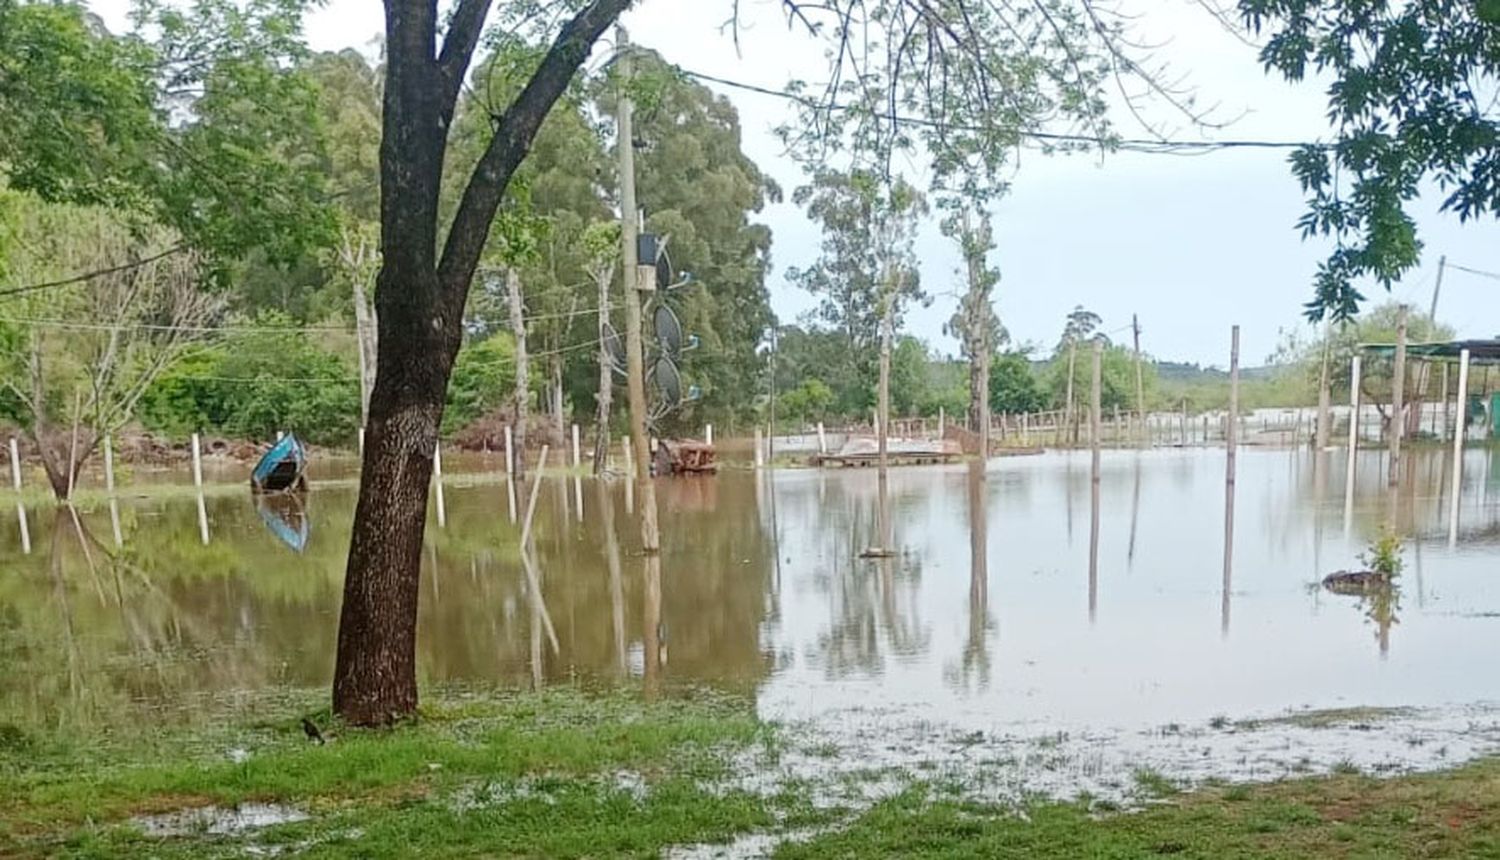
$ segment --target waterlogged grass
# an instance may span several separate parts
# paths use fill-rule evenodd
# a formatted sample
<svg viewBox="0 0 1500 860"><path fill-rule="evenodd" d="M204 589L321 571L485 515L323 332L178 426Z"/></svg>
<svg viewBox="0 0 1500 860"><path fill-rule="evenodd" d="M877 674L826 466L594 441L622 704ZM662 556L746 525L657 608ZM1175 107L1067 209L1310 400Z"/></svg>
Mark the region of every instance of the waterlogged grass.
<svg viewBox="0 0 1500 860"><path fill-rule="evenodd" d="M1500 857L1500 761L1490 760L1448 772L1383 780L1349 775L1288 781L1266 785L1210 788L1175 796L1171 801L1131 812L1106 811L1088 803L1032 803L1019 809L954 800L949 793L917 785L879 804L844 827L801 842L781 844L774 855L782 860L883 857L930 858L1149 858L1165 856L1192 858L1432 857Z"/></svg>
<svg viewBox="0 0 1500 860"><path fill-rule="evenodd" d="M671 843L719 841L739 832L768 825L776 800L715 788L727 771L729 758L766 732L747 703L701 695L650 704L623 694L592 696L574 692L446 698L425 708L419 720L389 731L368 732L328 728L329 742L320 746L305 738L299 720L306 711L286 704L275 718L238 727L168 729L155 733L122 726L91 737L53 737L10 727L0 739L0 856L243 856L248 849L293 848L307 856L341 857L515 855L542 856L654 856ZM228 808L247 803L278 804L307 813L309 820L227 833L204 826L171 836L146 836L139 817L210 806Z"/></svg>
<svg viewBox="0 0 1500 860"><path fill-rule="evenodd" d="M651 702L631 693L560 690L531 694L452 690L431 696L419 719L387 731L342 730L321 710L322 691L231 703L207 701L188 718L69 732L0 723L0 858L145 856L169 858L288 856L323 858L470 857L658 857L674 846L717 844L749 837L754 852L802 860L878 857L953 858L1340 857L1500 857L1500 758L1437 774L1378 779L1337 767L1333 775L1256 786L1216 784L1188 791L1153 769L1137 769L1126 809L1104 800L980 804L967 786L982 773L940 775L919 766L819 777L813 774L747 781L737 767L776 769L784 750L839 754L798 740L795 727L771 727L757 720L750 702L699 692ZM310 715L329 738L320 746L303 734L301 718ZM239 819L253 809L270 812L248 827Z"/></svg>

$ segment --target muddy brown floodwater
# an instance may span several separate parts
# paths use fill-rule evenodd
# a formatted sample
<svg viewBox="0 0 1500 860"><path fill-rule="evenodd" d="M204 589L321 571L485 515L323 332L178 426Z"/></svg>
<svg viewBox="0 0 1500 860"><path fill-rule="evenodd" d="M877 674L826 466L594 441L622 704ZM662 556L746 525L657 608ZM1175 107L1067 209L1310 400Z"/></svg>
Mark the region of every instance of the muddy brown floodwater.
<svg viewBox="0 0 1500 860"><path fill-rule="evenodd" d="M645 572L623 484L565 477L544 478L537 514L538 591L528 586L509 487L493 475L452 473L491 461L451 462L443 529L430 517L423 570L418 662L424 683L711 685L753 698L763 716L804 725L820 749L871 762L1064 759L1064 766L1031 768L1057 777L1059 791L1107 788L1113 772L1143 764L1192 775L1265 775L1349 760L1413 768L1485 752L1500 744L1500 676L1485 663L1500 647L1500 473L1487 449L1467 453L1457 546L1448 546L1446 457L1415 450L1404 486L1389 495L1381 453L1360 453L1353 508L1345 512L1344 454L1245 450L1240 456L1229 589L1225 590L1223 451L1105 452L1095 529L1087 452L994 460L982 482L968 466L893 469L888 500L892 558L861 559L868 547L886 545L874 470L794 471L661 481L663 548L658 581ZM209 542L203 544L193 495L120 496L118 549L109 506L82 511L83 542L67 514L34 505L27 510L29 554L14 515L0 529L0 719L55 724L169 716L205 696L329 683L354 490L348 480L316 484L304 509L283 512L281 527L237 490L208 494ZM1393 592L1380 598L1338 596L1315 587L1326 573L1352 567L1386 521L1405 537L1405 568ZM1363 716L1374 712L1391 726L1389 742L1371 745ZM1285 720L1302 709L1354 709L1346 719Z"/></svg>

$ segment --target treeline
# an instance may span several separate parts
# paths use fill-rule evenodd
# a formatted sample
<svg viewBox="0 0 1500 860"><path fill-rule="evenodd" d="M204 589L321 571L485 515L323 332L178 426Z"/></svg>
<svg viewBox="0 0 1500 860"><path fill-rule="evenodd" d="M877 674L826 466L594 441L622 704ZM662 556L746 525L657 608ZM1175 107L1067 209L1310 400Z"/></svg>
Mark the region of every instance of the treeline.
<svg viewBox="0 0 1500 860"><path fill-rule="evenodd" d="M57 466L71 459L71 429L80 426L85 459L102 436L135 427L176 437L195 431L261 440L287 429L321 445L353 445L373 382L378 344L377 291L415 285L378 285L382 71L359 52L315 53L306 49L294 10L206 0L188 10L165 10L129 34L112 34L82 6L25 3L0 9L0 104L19 116L0 136L0 421L22 428ZM600 319L623 331L614 133L615 82L607 71L577 80L543 124L496 217L468 302L443 427L450 435L482 420L509 422L517 409L516 353L523 343L529 357L526 403L534 437L557 433L568 422L593 423L599 379ZM749 421L764 405L771 231L752 219L780 190L742 152L738 114L731 104L648 53L639 53L633 83L638 198L648 230L666 238L671 270L693 277L652 300L672 310L695 345L678 359L688 398L661 419L662 430ZM449 175L465 177L478 163L498 110L525 81L539 57L538 47L508 34L475 70L450 126ZM93 100L89 112L68 110L76 99L48 90L61 80ZM436 203L445 213L457 210L461 188L455 180ZM86 186L98 175L128 176L107 188ZM110 165L87 164L91 156L119 159Z"/></svg>

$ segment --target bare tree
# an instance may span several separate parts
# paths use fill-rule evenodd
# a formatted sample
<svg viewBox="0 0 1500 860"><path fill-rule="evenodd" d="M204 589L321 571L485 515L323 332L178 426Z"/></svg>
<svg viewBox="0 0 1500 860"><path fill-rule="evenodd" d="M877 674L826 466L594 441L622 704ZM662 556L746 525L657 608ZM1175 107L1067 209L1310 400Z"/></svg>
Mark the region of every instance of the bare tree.
<svg viewBox="0 0 1500 860"><path fill-rule="evenodd" d="M29 296L19 306L27 316L11 319L19 331L6 358L13 365L5 383L23 407L25 430L40 459L55 495L66 499L75 487L78 473L105 437L118 431L133 419L137 406L152 384L191 344L206 337L206 327L222 310L221 298L200 288L199 260L188 251L164 255L155 249L172 244L172 236L158 236L144 243L103 211L41 205L24 209L22 230L26 235L13 266L33 279L51 272L88 271L101 273L87 280Z"/></svg>

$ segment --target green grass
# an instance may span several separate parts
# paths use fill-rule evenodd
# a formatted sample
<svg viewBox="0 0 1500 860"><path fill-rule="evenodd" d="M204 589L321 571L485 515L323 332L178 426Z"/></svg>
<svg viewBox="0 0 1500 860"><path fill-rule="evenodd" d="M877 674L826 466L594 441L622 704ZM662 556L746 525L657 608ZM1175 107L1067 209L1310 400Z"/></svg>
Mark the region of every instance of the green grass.
<svg viewBox="0 0 1500 860"><path fill-rule="evenodd" d="M0 734L0 856L114 857L146 853L165 857L243 854L246 844L296 846L310 856L468 856L475 852L537 856L653 856L669 844L718 840L770 822L774 801L713 787L727 772L728 757L767 732L746 703L702 695L653 704L619 694L593 697L573 691L447 699L424 708L420 719L389 731L328 730L333 737L322 747L306 740L300 725L303 709L287 707L268 721L234 727L167 730L159 736L126 728L87 738L44 737L13 727ZM131 817L248 802L287 804L311 815L311 820L230 836L196 833L165 839L144 836ZM230 750L249 751L243 761L232 760Z"/></svg>
<svg viewBox="0 0 1500 860"><path fill-rule="evenodd" d="M965 802L917 785L873 808L847 826L801 843L780 845L775 856L787 860L884 857L923 858L1150 858L1168 856L1191 858L1500 857L1500 761L1490 760L1445 773L1381 780L1351 775L1199 790L1138 811L1100 815L1098 805L1044 803L1015 808Z"/></svg>

